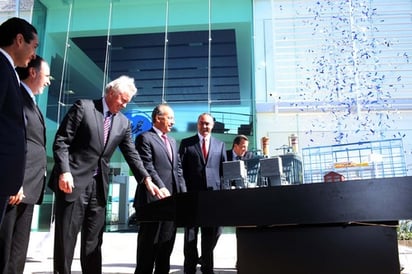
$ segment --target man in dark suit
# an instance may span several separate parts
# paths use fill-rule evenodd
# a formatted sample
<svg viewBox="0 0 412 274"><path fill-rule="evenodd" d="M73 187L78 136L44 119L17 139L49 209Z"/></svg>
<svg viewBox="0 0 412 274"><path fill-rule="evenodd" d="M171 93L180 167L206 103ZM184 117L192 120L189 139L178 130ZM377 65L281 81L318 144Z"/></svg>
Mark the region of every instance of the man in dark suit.
<svg viewBox="0 0 412 274"><path fill-rule="evenodd" d="M110 158L118 146L139 184L145 184L150 194L162 199L164 196L153 183L143 164L131 138L131 127L130 122L120 110L125 108L137 91L133 78L121 76L106 85L104 97L97 100L78 100L69 110L65 116L56 134L53 146L55 165L48 185L56 194L55 214L54 273L70 273L78 233L81 228L81 261L82 273L101 274L101 249L106 212L106 205L109 182L109 166Z"/></svg>
<svg viewBox="0 0 412 274"><path fill-rule="evenodd" d="M181 192L186 192L186 187L177 150L175 139L167 135L171 130L174 124L174 113L170 106L166 104L160 104L153 109L152 114L152 121L153 127L149 130L139 135L136 139L136 146L146 169L154 182L163 193L168 196ZM142 222L139 226L137 250L137 260L135 274L152 274L155 267L155 274L168 274L170 270L170 257L173 249L176 233L176 227L173 221L163 221L159 222ZM138 186L135 197L134 204L137 211L145 209L141 207L158 199L149 194L145 188Z"/></svg>
<svg viewBox="0 0 412 274"><path fill-rule="evenodd" d="M249 140L248 140L247 136L243 135L238 135L233 139L232 149L226 151L227 157L227 161L232 161L241 160L246 161L253 158L254 154L253 153L248 151ZM238 179L236 180L231 180L229 183L231 188L241 188L245 187L243 180ZM247 168L247 164L246 162L245 168Z"/></svg>
<svg viewBox="0 0 412 274"><path fill-rule="evenodd" d="M246 161L251 159L255 156L252 152L248 151L249 140L248 140L247 136L243 135L237 135L234 139L232 145L232 149L226 151L227 155L227 161L246 160ZM236 187L240 184L243 188L244 187L244 183L242 182L238 182L241 180L232 180L231 182L230 180L231 187L237 188ZM237 264L236 262L236 266L237 268Z"/></svg>
<svg viewBox="0 0 412 274"><path fill-rule="evenodd" d="M26 166L23 185L17 193L10 197L9 201L0 231L0 273L23 273L24 269L29 241L34 205L42 202L45 183L47 163L46 144L46 133L44 119L42 114L36 103L34 96L43 93L44 88L50 84L50 72L49 65L39 55L29 63L27 68L16 68L21 81L21 90L23 98L24 112L26 123L26 139L27 143Z"/></svg>
<svg viewBox="0 0 412 274"><path fill-rule="evenodd" d="M222 187L223 163L226 159L226 153L225 144L221 141L211 136L211 134L214 124L214 119L209 113L203 113L198 118L197 125L198 133L191 137L182 140L179 150L179 154L181 158L184 177L188 192L193 191L220 190ZM202 273L213 274L213 251L221 232L221 227L200 227L201 231L201 267ZM196 266L199 260L197 245L197 238L199 227L185 227L184 244L184 273L191 274L196 273Z"/></svg>
<svg viewBox="0 0 412 274"><path fill-rule="evenodd" d="M232 148L233 149L227 150L227 161L240 160L246 160L250 159L254 156L252 152L248 151L249 140L248 140L247 136L243 135L238 135L233 140Z"/></svg>
<svg viewBox="0 0 412 274"><path fill-rule="evenodd" d="M28 63L35 57L35 51L38 45L37 30L25 20L13 17L7 20L0 25L0 173L2 177L0 185L0 225L2 220L9 197L17 193L23 182L25 163L26 144L25 131L25 123L23 115L23 105L21 95L19 79L15 70L16 66L23 67L27 67Z"/></svg>

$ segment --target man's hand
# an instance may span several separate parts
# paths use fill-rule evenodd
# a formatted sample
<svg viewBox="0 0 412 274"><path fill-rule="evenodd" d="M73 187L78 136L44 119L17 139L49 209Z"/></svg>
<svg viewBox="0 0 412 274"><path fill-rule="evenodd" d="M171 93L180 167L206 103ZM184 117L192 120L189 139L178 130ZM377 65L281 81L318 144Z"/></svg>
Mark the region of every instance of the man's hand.
<svg viewBox="0 0 412 274"><path fill-rule="evenodd" d="M73 187L74 189L74 184L72 175L70 172L66 172L59 175L59 189L65 193L72 193Z"/></svg>
<svg viewBox="0 0 412 274"><path fill-rule="evenodd" d="M165 187L161 188L160 187L160 192L165 196L163 197L168 197L172 195L170 194L169 190Z"/></svg>
<svg viewBox="0 0 412 274"><path fill-rule="evenodd" d="M158 188L158 186L153 183L150 177L146 177L144 181L144 183L148 191L154 196L155 196L160 199L161 199L171 195L170 194L167 190L165 191ZM163 187L162 189L164 189Z"/></svg>
<svg viewBox="0 0 412 274"><path fill-rule="evenodd" d="M12 196L9 197L9 204L12 205L16 205L20 204L22 200L25 196L23 192L23 187L21 187L16 195Z"/></svg>

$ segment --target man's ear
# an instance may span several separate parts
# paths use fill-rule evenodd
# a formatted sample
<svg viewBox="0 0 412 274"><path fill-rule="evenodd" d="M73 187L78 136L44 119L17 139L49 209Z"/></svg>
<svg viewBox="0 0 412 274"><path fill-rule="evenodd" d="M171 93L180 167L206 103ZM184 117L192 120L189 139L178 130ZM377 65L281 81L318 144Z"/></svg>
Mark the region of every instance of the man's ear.
<svg viewBox="0 0 412 274"><path fill-rule="evenodd" d="M155 122L159 122L160 121L159 116L160 115L155 115L155 120L154 118Z"/></svg>
<svg viewBox="0 0 412 274"><path fill-rule="evenodd" d="M16 35L15 40L15 41L18 46L21 46L25 41L23 35L20 33Z"/></svg>
<svg viewBox="0 0 412 274"><path fill-rule="evenodd" d="M30 77L35 78L37 74L37 70L33 67L29 67L31 68L28 68L29 75Z"/></svg>

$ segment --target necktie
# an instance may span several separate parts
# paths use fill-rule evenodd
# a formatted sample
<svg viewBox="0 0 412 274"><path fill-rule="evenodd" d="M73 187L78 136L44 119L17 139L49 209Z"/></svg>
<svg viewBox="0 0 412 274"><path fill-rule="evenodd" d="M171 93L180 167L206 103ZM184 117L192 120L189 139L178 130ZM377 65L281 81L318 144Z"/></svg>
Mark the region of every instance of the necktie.
<svg viewBox="0 0 412 274"><path fill-rule="evenodd" d="M104 145L106 145L106 141L107 141L110 130L111 125L111 121L112 115L110 111L107 111L104 120L103 128L104 130ZM97 167L94 173L94 176L101 172L100 171L98 167Z"/></svg>
<svg viewBox="0 0 412 274"><path fill-rule="evenodd" d="M170 160L171 158L172 160L172 151L170 143L166 134L162 134L162 137L164 142L167 149L168 155Z"/></svg>
<svg viewBox="0 0 412 274"><path fill-rule="evenodd" d="M236 156L236 160L241 160L241 156Z"/></svg>
<svg viewBox="0 0 412 274"><path fill-rule="evenodd" d="M104 120L104 143L105 145L110 131L111 124L111 120L112 116L110 111L107 111L106 116Z"/></svg>
<svg viewBox="0 0 412 274"><path fill-rule="evenodd" d="M202 147L202 152L205 160L206 158L207 160L208 152L207 143L206 138L203 138Z"/></svg>

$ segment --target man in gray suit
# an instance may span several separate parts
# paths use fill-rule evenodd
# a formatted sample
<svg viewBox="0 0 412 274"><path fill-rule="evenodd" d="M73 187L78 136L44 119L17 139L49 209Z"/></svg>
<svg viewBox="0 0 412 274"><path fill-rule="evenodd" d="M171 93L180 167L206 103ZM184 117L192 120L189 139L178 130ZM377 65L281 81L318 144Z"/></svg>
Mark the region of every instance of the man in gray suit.
<svg viewBox="0 0 412 274"><path fill-rule="evenodd" d="M0 173L2 177L0 183L0 225L2 220L9 197L17 193L23 182L25 163L26 143L25 134L25 123L23 115L23 105L21 95L19 79L15 70L16 66L23 67L27 67L28 63L35 57L35 52L38 45L38 40L37 31L33 26L23 19L13 17L4 22L0 26Z"/></svg>
<svg viewBox="0 0 412 274"><path fill-rule="evenodd" d="M109 186L109 160L118 146L139 184L144 184L151 195L163 198L164 196L153 183L143 164L131 138L131 124L125 115L120 112L130 101L137 91L134 83L134 79L126 76L121 76L106 85L104 97L96 100L78 100L69 110L65 116L56 134L53 146L55 165L53 169L49 183L50 188L55 192L56 199L55 210L54 270L55 273L65 274L70 273L78 233L81 229L81 261L82 273L100 274L102 261L101 250L106 212L107 193Z"/></svg>
<svg viewBox="0 0 412 274"><path fill-rule="evenodd" d="M186 187L182 172L180 159L178 155L175 139L167 135L171 130L174 124L174 113L171 107L166 104L160 104L153 109L152 114L152 121L153 127L149 130L139 135L136 139L136 145L144 165L153 181L166 196L173 195L177 193L186 192ZM137 261L135 274L152 274L155 267L155 274L168 274L170 270L170 256L173 249L176 233L176 227L173 221L162 221L158 222L142 222L139 226L137 252ZM137 211L145 209L141 207L159 199L149 194L146 188L138 186L136 192L134 203Z"/></svg>
<svg viewBox="0 0 412 274"><path fill-rule="evenodd" d="M9 198L9 201L0 231L0 273L23 273L29 241L34 205L42 202L45 183L47 163L46 144L46 130L43 116L35 101L34 96L43 93L44 88L50 84L50 72L49 65L39 55L29 63L27 68L17 68L16 70L21 80L21 87L26 125L26 139L27 145L26 162L26 166L23 185L17 193Z"/></svg>
<svg viewBox="0 0 412 274"><path fill-rule="evenodd" d="M184 177L188 192L197 191L220 190L222 186L223 164L226 160L226 153L225 144L221 141L211 136L211 134L214 124L214 120L211 114L203 113L198 118L197 125L198 133L191 137L182 140L179 150L179 154L181 158ZM201 227L201 267L202 273L213 274L213 251L221 232L221 227ZM196 273L196 266L199 261L199 257L197 247L197 239L199 227L185 227L184 244L184 273L191 274Z"/></svg>

